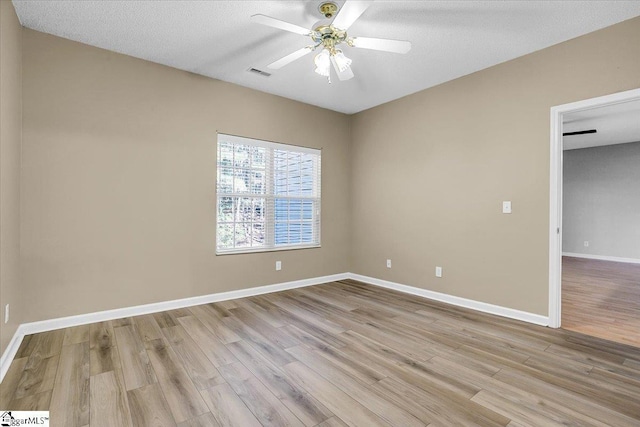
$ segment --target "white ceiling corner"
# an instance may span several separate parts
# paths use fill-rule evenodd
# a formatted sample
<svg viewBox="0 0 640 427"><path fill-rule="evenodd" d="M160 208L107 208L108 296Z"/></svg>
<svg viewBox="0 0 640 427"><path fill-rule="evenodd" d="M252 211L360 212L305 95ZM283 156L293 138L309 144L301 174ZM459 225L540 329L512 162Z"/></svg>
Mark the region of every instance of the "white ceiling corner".
<svg viewBox="0 0 640 427"><path fill-rule="evenodd" d="M310 43L308 38L250 22L250 15L263 14L309 28L322 18L317 10L320 1L212 1L167 0L159 1L13 0L20 21L25 27L184 70L348 114L355 113L459 77L640 15L640 1L419 1L379 0L374 2L348 31L349 35L411 40L413 48L405 55L344 47L345 54L353 59L354 79L342 82L334 78L332 84L313 72L313 55L309 55L279 70L267 70L266 65ZM250 66L273 73L270 77L264 77L247 71Z"/></svg>

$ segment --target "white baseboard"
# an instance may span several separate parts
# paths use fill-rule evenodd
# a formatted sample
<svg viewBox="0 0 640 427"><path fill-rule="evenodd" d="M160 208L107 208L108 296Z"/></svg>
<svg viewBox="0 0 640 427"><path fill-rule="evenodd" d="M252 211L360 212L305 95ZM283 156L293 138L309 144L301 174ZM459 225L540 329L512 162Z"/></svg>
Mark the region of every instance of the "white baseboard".
<svg viewBox="0 0 640 427"><path fill-rule="evenodd" d="M142 305L103 311L46 320L21 324L17 329L11 341L4 352L0 360L0 382L1 382L9 368L16 354L24 336L36 333L93 323L158 312L204 304L254 296L342 280L349 278L349 273L337 274L275 284L219 293Z"/></svg>
<svg viewBox="0 0 640 427"><path fill-rule="evenodd" d="M619 257L608 256L600 255L584 254L576 253L562 252L562 256L581 258L608 261L627 263L640 264L640 259Z"/></svg>
<svg viewBox="0 0 640 427"><path fill-rule="evenodd" d="M549 318L545 316L518 310L477 301L442 293L374 278L357 274L349 273L351 279L397 291L422 297L478 311L500 316L523 321L534 324L544 326L549 326Z"/></svg>
<svg viewBox="0 0 640 427"><path fill-rule="evenodd" d="M3 379L20 346L25 335L23 325L19 325L7 347L3 353L0 359L0 383ZM5 402L6 405L10 402Z"/></svg>
<svg viewBox="0 0 640 427"><path fill-rule="evenodd" d="M21 324L17 329L12 339L0 359L0 383L4 377L19 348L24 336L36 333L93 323L152 313L210 303L248 297L348 279L356 280L365 283L390 289L487 313L544 326L548 326L548 317L441 293L352 273L341 273L332 275L256 287L181 299L91 313Z"/></svg>

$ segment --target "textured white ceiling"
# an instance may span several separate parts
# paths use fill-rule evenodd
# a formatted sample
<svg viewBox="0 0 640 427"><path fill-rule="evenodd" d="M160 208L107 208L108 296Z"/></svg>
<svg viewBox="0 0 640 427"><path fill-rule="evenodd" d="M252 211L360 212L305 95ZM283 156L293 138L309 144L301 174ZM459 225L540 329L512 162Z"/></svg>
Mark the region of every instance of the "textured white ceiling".
<svg viewBox="0 0 640 427"><path fill-rule="evenodd" d="M563 141L563 149L567 150L634 142L640 141L640 101L630 101L563 115L563 132L569 132L596 129L598 133L570 136L564 136Z"/></svg>
<svg viewBox="0 0 640 427"><path fill-rule="evenodd" d="M13 0L21 23L29 28L188 71L345 113L355 113L421 90L628 19L640 15L640 1L420 1L378 0L371 5L349 30L349 35L411 40L413 49L405 55L344 47L345 54L353 59L352 69L357 77L348 81L328 84L326 79L313 72L313 55L309 55L277 71L267 70L267 64L309 44L309 38L249 22L252 14L263 14L309 28L322 18L317 10L320 1L177 1L169 0L147 1L55 1ZM272 77L265 77L246 71L252 67L272 72Z"/></svg>

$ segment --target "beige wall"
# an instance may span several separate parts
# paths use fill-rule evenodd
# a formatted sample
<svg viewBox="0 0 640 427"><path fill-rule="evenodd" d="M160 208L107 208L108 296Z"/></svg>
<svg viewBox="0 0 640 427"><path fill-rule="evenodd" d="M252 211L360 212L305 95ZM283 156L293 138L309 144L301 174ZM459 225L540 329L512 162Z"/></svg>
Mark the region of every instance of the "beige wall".
<svg viewBox="0 0 640 427"><path fill-rule="evenodd" d="M349 116L337 113L26 29L23 34L24 90L22 241L22 280L29 306L26 322L200 295L344 272L348 270L348 202ZM215 215L216 131L323 149L323 197L322 248L261 254L215 256ZM275 260L283 261L283 271L275 272Z"/></svg>
<svg viewBox="0 0 640 427"><path fill-rule="evenodd" d="M0 246L0 314L0 353L4 352L18 325L24 321L21 311L23 299L19 284L20 228L20 165L22 114L22 102L21 51L22 37L21 28L12 4L8 1L0 1ZM10 303L10 322L4 324L4 306Z"/></svg>
<svg viewBox="0 0 640 427"><path fill-rule="evenodd" d="M548 315L549 118L551 106L640 87L640 18L631 20L499 65L355 115L352 122L352 173L351 178L353 241L353 272L542 315ZM502 200L512 200L513 215L501 215ZM443 279L434 278L435 265L444 266ZM393 270L385 269L385 258L393 259Z"/></svg>

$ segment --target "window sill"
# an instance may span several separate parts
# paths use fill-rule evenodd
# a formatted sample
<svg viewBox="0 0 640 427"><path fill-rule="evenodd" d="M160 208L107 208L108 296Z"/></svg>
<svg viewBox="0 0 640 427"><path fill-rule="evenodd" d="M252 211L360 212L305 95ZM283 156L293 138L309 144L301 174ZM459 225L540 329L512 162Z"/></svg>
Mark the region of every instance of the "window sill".
<svg viewBox="0 0 640 427"><path fill-rule="evenodd" d="M290 246L279 248L271 248L257 249L251 248L235 250L224 251L220 251L216 250L215 256L237 255L244 254L252 254L270 252L277 252L298 250L311 249L316 249L321 248L320 244L316 245L294 246Z"/></svg>

